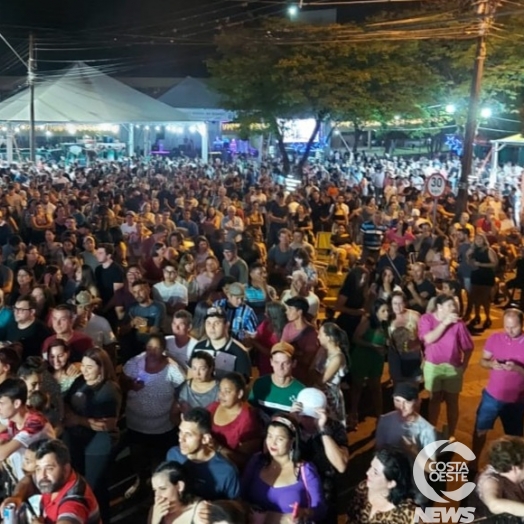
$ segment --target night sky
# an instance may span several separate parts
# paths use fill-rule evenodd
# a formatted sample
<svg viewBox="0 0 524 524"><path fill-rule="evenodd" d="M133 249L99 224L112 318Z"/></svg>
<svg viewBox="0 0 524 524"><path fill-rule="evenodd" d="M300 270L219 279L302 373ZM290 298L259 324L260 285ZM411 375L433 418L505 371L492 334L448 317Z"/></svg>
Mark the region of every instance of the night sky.
<svg viewBox="0 0 524 524"><path fill-rule="evenodd" d="M145 76L205 76L206 70L203 61L213 53L212 39L214 34L224 25L256 20L264 16L283 14L287 4L283 1L281 5L268 2L233 0L0 0L0 30L23 57L27 56L29 32L33 32L36 39L38 70L41 74L52 74L75 60L84 60L110 74ZM0 75L24 74L24 70L4 44L0 41ZM339 19L360 18L372 11L359 5L348 8L339 8Z"/></svg>

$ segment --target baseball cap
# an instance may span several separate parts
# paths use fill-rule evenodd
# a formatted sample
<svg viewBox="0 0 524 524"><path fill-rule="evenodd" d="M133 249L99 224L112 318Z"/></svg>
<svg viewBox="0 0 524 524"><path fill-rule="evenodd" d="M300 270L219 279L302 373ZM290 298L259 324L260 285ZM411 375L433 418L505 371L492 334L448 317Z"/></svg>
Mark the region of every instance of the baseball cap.
<svg viewBox="0 0 524 524"><path fill-rule="evenodd" d="M413 209L411 213L411 216L416 217L420 217L421 214L419 209Z"/></svg>
<svg viewBox="0 0 524 524"><path fill-rule="evenodd" d="M295 351L294 347L290 344L282 341L272 346L271 351L271 356L277 353L283 353L287 355L288 357L293 358L294 356Z"/></svg>
<svg viewBox="0 0 524 524"><path fill-rule="evenodd" d="M418 387L414 385L409 383L402 382L395 385L393 396L396 397L400 397L408 401L413 401L419 399L419 394Z"/></svg>
<svg viewBox="0 0 524 524"><path fill-rule="evenodd" d="M224 242L223 245L223 251L228 251L235 252L237 251L237 247L235 243L231 242Z"/></svg>
<svg viewBox="0 0 524 524"><path fill-rule="evenodd" d="M316 388L305 388L299 392L295 401L302 403L302 408L301 415L317 418L319 417L314 410L321 409L325 409L327 406L327 399L325 394L320 390Z"/></svg>
<svg viewBox="0 0 524 524"><path fill-rule="evenodd" d="M227 319L227 316L225 312L222 308L216 307L212 307L207 310L205 317L205 321L209 318L214 317L225 319Z"/></svg>
<svg viewBox="0 0 524 524"><path fill-rule="evenodd" d="M75 297L75 304L78 306L92 306L101 302L99 298L93 297L89 291L80 291Z"/></svg>
<svg viewBox="0 0 524 524"><path fill-rule="evenodd" d="M243 285L237 282L234 282L227 287L227 293L233 296L242 297L244 297L245 293L245 290Z"/></svg>

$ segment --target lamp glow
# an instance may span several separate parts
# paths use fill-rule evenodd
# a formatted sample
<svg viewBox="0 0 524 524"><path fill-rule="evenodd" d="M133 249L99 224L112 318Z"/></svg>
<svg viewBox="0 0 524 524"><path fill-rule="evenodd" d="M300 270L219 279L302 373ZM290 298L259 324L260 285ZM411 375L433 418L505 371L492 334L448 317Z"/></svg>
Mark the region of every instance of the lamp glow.
<svg viewBox="0 0 524 524"><path fill-rule="evenodd" d="M481 117L484 118L489 118L492 116L492 112L491 108L487 107L485 107L481 109Z"/></svg>
<svg viewBox="0 0 524 524"><path fill-rule="evenodd" d="M298 14L299 9L298 8L296 5L290 5L287 10L289 16L292 17L292 18L297 16Z"/></svg>
<svg viewBox="0 0 524 524"><path fill-rule="evenodd" d="M450 114L454 114L456 110L456 107L452 104L448 104L445 109L446 113Z"/></svg>

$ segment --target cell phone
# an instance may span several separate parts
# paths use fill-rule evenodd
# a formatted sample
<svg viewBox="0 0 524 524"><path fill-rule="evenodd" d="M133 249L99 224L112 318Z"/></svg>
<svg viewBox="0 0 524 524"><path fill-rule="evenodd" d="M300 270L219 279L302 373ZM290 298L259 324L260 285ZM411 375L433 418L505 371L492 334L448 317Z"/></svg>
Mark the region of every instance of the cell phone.
<svg viewBox="0 0 524 524"><path fill-rule="evenodd" d="M292 513L292 518L295 519L298 517L299 505L298 501L293 504Z"/></svg>

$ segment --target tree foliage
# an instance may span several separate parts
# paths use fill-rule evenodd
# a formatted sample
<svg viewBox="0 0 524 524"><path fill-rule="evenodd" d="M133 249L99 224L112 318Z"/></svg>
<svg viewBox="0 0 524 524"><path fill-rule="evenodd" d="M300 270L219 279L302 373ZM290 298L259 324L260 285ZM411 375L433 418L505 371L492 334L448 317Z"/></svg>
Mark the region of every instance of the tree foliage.
<svg viewBox="0 0 524 524"><path fill-rule="evenodd" d="M242 123L264 122L277 139L281 151L286 162L283 138L282 119L313 117L317 121L316 131L323 121L352 121L357 135L364 122L377 121L385 124L398 114L404 119L423 117L428 127L438 127L449 122L463 123L467 110L472 73L475 61L475 37L479 26L471 0L421 0L419 8L380 14L360 27L354 24L323 26L313 26L277 19L267 19L255 28L233 28L226 30L216 38L218 56L208 63L214 85L221 95L226 108L236 111ZM524 70L521 65L524 47L524 15L521 11L514 16L504 16L490 32L481 103L488 104L498 112L521 112L524 95ZM398 40L376 39L370 24L380 25L404 37ZM450 33L450 39L432 37L431 29L441 27ZM452 102L460 111L452 118L445 114L444 107ZM429 36L410 41L410 32L422 28Z"/></svg>
<svg viewBox="0 0 524 524"><path fill-rule="evenodd" d="M263 27L255 31L244 29L221 33L216 40L219 57L208 63L215 87L221 94L226 108L237 111L242 122L265 122L275 135L284 156L283 131L280 119L312 117L317 121L316 130L326 120L351 120L357 126L369 119L385 121L400 113L407 117L421 114L423 104L430 101L438 86L438 79L419 58L419 47L416 42L404 43L384 42L348 43L339 37L341 26L310 26L273 19L264 22ZM361 31L355 26L351 26L354 31Z"/></svg>

